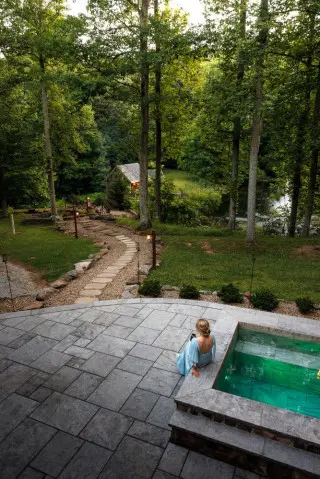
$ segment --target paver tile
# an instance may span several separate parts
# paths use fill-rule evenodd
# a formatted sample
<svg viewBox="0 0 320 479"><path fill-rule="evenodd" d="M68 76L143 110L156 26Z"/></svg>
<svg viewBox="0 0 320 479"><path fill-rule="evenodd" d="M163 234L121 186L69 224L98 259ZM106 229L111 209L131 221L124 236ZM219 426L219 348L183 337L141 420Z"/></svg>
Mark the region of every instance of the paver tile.
<svg viewBox="0 0 320 479"><path fill-rule="evenodd" d="M143 376L141 376L124 371L114 369L109 375L87 400L89 401L112 410L117 411L120 409L141 380Z"/></svg>
<svg viewBox="0 0 320 479"><path fill-rule="evenodd" d="M38 387L30 397L30 398L36 400L34 401L42 402L48 398L52 392L51 389L46 388L46 387L41 386L39 387Z"/></svg>
<svg viewBox="0 0 320 479"><path fill-rule="evenodd" d="M206 309L206 307L176 303L175 304L171 304L168 309L168 311L172 311L178 313L194 316L197 318L201 318L204 313L205 313Z"/></svg>
<svg viewBox="0 0 320 479"><path fill-rule="evenodd" d="M0 403L0 441L10 432L38 406L37 402L14 393Z"/></svg>
<svg viewBox="0 0 320 479"><path fill-rule="evenodd" d="M102 310L95 309L89 308L84 313L77 318L78 319L85 322L92 322L101 316L102 316L103 312Z"/></svg>
<svg viewBox="0 0 320 479"><path fill-rule="evenodd" d="M169 324L172 326L179 327L181 327L186 319L187 319L187 315L183 314L177 313L174 317L170 322Z"/></svg>
<svg viewBox="0 0 320 479"><path fill-rule="evenodd" d="M175 409L175 404L174 399L161 396L160 397L157 402L147 419L147 422L157 426L162 427L169 430L171 429L168 424Z"/></svg>
<svg viewBox="0 0 320 479"><path fill-rule="evenodd" d="M31 416L35 419L48 424L71 434L77 435L83 428L97 411L97 407L80 400L57 392L54 392L48 399L33 412Z"/></svg>
<svg viewBox="0 0 320 479"><path fill-rule="evenodd" d="M94 354L94 351L76 346L72 345L66 351L65 349L65 353L70 355L75 356L79 358L87 360L88 359Z"/></svg>
<svg viewBox="0 0 320 479"><path fill-rule="evenodd" d="M149 444L128 436L126 436L103 470L99 479L138 479L147 479L151 478L161 456L163 451L160 447Z"/></svg>
<svg viewBox="0 0 320 479"><path fill-rule="evenodd" d="M31 466L51 476L56 477L60 474L66 465L84 442L80 439L64 432L59 431L51 440L32 462Z"/></svg>
<svg viewBox="0 0 320 479"><path fill-rule="evenodd" d="M59 392L63 392L74 380L78 378L81 373L79 370L72 368L68 366L64 366L49 378L43 385L48 388L52 389Z"/></svg>
<svg viewBox="0 0 320 479"><path fill-rule="evenodd" d="M19 322L19 324L17 324L16 328L25 331L29 331L41 324L45 321L45 318L44 318L40 316L29 316L31 317L23 318L23 321Z"/></svg>
<svg viewBox="0 0 320 479"><path fill-rule="evenodd" d="M105 334L109 335L110 336L114 336L116 337L125 339L132 333L133 329L133 328L123 326L118 324L112 324L105 330Z"/></svg>
<svg viewBox="0 0 320 479"><path fill-rule="evenodd" d="M19 479L45 479L45 474L30 467L27 467L19 477Z"/></svg>
<svg viewBox="0 0 320 479"><path fill-rule="evenodd" d="M26 333L24 334L10 343L10 347L14 349L18 349L28 342L36 337L37 336L31 333Z"/></svg>
<svg viewBox="0 0 320 479"><path fill-rule="evenodd" d="M119 316L118 314L115 314L111 312L107 313L104 313L96 319L94 320L94 324L99 324L107 327L108 326L112 324Z"/></svg>
<svg viewBox="0 0 320 479"><path fill-rule="evenodd" d="M119 315L114 324L123 326L133 328L133 329L140 325L140 324L143 320L143 319L136 317L121 315L120 317Z"/></svg>
<svg viewBox="0 0 320 479"><path fill-rule="evenodd" d="M44 319L49 320L56 322L65 324L69 324L76 319L82 314L85 312L85 309L75 309L77 310L66 311L47 313L41 315Z"/></svg>
<svg viewBox="0 0 320 479"><path fill-rule="evenodd" d="M84 372L66 389L65 394L76 397L83 400L87 399L89 395L93 393L93 392L102 381L103 379L99 376Z"/></svg>
<svg viewBox="0 0 320 479"><path fill-rule="evenodd" d="M164 350L155 362L154 367L177 373L178 373L178 370L176 364L176 359L177 353L176 353L172 351Z"/></svg>
<svg viewBox="0 0 320 479"><path fill-rule="evenodd" d="M57 341L48 338L44 338L40 336L37 336L31 340L20 348L16 350L9 355L10 359L25 364L29 364L39 358L39 357L57 344Z"/></svg>
<svg viewBox="0 0 320 479"><path fill-rule="evenodd" d="M136 388L121 409L120 413L121 412L136 419L140 419L142 421L146 420L151 411L156 403L159 397L160 396L149 391L145 391L138 388Z"/></svg>
<svg viewBox="0 0 320 479"><path fill-rule="evenodd" d="M55 339L60 341L70 334L73 334L74 328L68 325L63 324L54 322L47 320L32 330L35 334L39 334L41 336L48 337L52 339Z"/></svg>
<svg viewBox="0 0 320 479"><path fill-rule="evenodd" d="M9 394L15 391L23 384L35 374L35 370L23 365L14 363L6 369L0 374L0 392Z"/></svg>
<svg viewBox="0 0 320 479"><path fill-rule="evenodd" d="M86 339L82 337L80 337L74 344L75 346L82 347L86 347L91 341L90 339Z"/></svg>
<svg viewBox="0 0 320 479"><path fill-rule="evenodd" d="M96 338L99 334L105 330L105 326L91 323L86 323L84 324L75 330L74 335L80 337L81 337L92 340Z"/></svg>
<svg viewBox="0 0 320 479"><path fill-rule="evenodd" d="M7 479L15 479L18 475L29 463L36 454L42 449L55 433L56 429L31 419L27 418L13 431L9 435L1 444L0 453L0 477Z"/></svg>
<svg viewBox="0 0 320 479"><path fill-rule="evenodd" d="M176 351L174 352L179 352L181 348L190 336L191 330L178 328L172 326L168 326L153 343L154 346L169 350Z"/></svg>
<svg viewBox="0 0 320 479"><path fill-rule="evenodd" d="M137 312L137 309L132 307L130 306L132 305L120 305L118 306L117 306L114 312L120 315L129 316L133 317ZM141 307L142 309L142 306Z"/></svg>
<svg viewBox="0 0 320 479"><path fill-rule="evenodd" d="M166 472L179 476L185 461L188 454L188 449L171 443L169 443L163 455L159 464L158 468Z"/></svg>
<svg viewBox="0 0 320 479"><path fill-rule="evenodd" d="M121 414L101 408L99 411L80 434L81 437L111 450L115 450L122 439L125 435L132 424L133 420Z"/></svg>
<svg viewBox="0 0 320 479"><path fill-rule="evenodd" d="M68 362L70 358L67 354L56 351L50 350L45 353L30 365L33 367L52 374L54 373Z"/></svg>
<svg viewBox="0 0 320 479"><path fill-rule="evenodd" d="M0 331L0 344L4 345L5 346L9 345L10 343L24 334L24 332L18 329L17 329L10 327L6 327L1 330Z"/></svg>
<svg viewBox="0 0 320 479"><path fill-rule="evenodd" d="M175 476L171 474L165 472L161 470L157 469L152 477L152 479L179 479L178 476Z"/></svg>
<svg viewBox="0 0 320 479"><path fill-rule="evenodd" d="M136 344L135 342L130 341L123 339L108 336L104 331L95 339L88 345L88 348L97 351L116 356L122 358L126 356Z"/></svg>
<svg viewBox="0 0 320 479"><path fill-rule="evenodd" d="M170 431L164 429L141 421L135 421L129 430L127 434L130 436L134 437L158 446L164 448L166 447L170 439L170 435L171 435Z"/></svg>
<svg viewBox="0 0 320 479"><path fill-rule="evenodd" d="M120 360L120 359L114 356L107 355L103 353L99 353L95 352L81 367L82 370L105 377L116 367Z"/></svg>
<svg viewBox="0 0 320 479"><path fill-rule="evenodd" d="M0 322L1 329L8 326L11 327L15 328L15 327L28 318L28 316L20 316L16 317L14 316Z"/></svg>
<svg viewBox="0 0 320 479"><path fill-rule="evenodd" d="M52 349L58 351L63 352L69 347L75 343L78 339L78 337L74 335L68 335L62 340L54 346L53 347Z"/></svg>
<svg viewBox="0 0 320 479"><path fill-rule="evenodd" d="M161 395L166 396L170 396L174 389L180 378L180 375L175 373L155 368L151 368L145 376L141 382L139 386L142 389L148 390Z"/></svg>
<svg viewBox="0 0 320 479"><path fill-rule="evenodd" d="M181 478L186 479L202 478L205 479L208 477L212 476L213 470L216 477L226 479L233 479L234 467L230 465L191 451L190 451L181 473Z"/></svg>
<svg viewBox="0 0 320 479"><path fill-rule="evenodd" d="M141 324L141 326L162 331L170 322L176 314L172 312L162 311L152 311L148 316Z"/></svg>
<svg viewBox="0 0 320 479"><path fill-rule="evenodd" d="M86 441L64 470L59 477L59 479L97 479L100 473L112 454L112 452L104 448Z"/></svg>
<svg viewBox="0 0 320 479"><path fill-rule="evenodd" d="M119 369L137 374L144 376L153 364L153 362L145 359L133 357L134 356L127 355L126 357L121 360L117 367Z"/></svg>
<svg viewBox="0 0 320 479"><path fill-rule="evenodd" d="M141 344L138 343L130 352L130 355L144 359L149 359L147 360L155 361L160 355L162 351L162 349L152 346Z"/></svg>
<svg viewBox="0 0 320 479"><path fill-rule="evenodd" d="M142 326L138 326L128 337L129 340L136 341L143 344L151 345L159 335L160 331L153 329L147 328Z"/></svg>
<svg viewBox="0 0 320 479"><path fill-rule="evenodd" d="M3 358L4 359L0 359L0 373L4 371L6 369L11 365L14 363L11 360Z"/></svg>

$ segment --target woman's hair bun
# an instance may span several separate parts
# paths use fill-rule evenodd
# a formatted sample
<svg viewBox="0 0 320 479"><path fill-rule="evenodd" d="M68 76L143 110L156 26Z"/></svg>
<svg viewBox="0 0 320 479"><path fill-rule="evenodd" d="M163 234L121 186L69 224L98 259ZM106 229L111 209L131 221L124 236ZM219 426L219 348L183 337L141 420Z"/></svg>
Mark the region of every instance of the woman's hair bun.
<svg viewBox="0 0 320 479"><path fill-rule="evenodd" d="M208 321L204 319L198 319L196 325L197 328L200 333L204 336L209 336L211 332L210 327L210 325Z"/></svg>

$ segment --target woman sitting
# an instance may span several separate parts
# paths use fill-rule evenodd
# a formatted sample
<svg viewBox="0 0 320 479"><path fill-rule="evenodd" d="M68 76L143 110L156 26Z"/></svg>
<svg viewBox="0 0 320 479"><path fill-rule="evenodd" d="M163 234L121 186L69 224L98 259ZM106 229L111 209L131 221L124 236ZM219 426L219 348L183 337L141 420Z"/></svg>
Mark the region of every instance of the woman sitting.
<svg viewBox="0 0 320 479"><path fill-rule="evenodd" d="M196 327L197 335L193 334L183 352L177 355L177 367L181 374L185 376L189 373L190 369L192 369L192 375L198 378L200 375L198 368L207 365L214 360L216 348L215 339L210 330L210 325L208 321L204 319L199 319L196 323Z"/></svg>

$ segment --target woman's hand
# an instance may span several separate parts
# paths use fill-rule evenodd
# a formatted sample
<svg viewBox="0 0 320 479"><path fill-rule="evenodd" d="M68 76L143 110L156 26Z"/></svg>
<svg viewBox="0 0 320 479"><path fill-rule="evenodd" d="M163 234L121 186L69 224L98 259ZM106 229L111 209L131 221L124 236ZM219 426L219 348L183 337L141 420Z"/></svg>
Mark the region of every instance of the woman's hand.
<svg viewBox="0 0 320 479"><path fill-rule="evenodd" d="M196 366L195 365L192 369L192 376L196 376L194 377L198 378L200 377L200 374Z"/></svg>

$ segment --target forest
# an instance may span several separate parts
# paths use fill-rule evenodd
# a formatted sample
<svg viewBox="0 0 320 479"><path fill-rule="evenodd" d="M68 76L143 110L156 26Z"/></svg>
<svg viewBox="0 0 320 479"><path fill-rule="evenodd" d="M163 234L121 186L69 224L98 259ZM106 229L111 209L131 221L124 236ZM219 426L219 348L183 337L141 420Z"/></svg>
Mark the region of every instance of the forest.
<svg viewBox="0 0 320 479"><path fill-rule="evenodd" d="M2 213L6 214L8 206L17 208L50 206L53 219L57 214L57 200L79 195L105 191L105 176L118 164L140 162L140 187L137 202L141 228L149 228L153 218L175 223L179 217L192 226L191 199L178 197L170 181L162 175L162 168L178 169L190 173L208 195L192 206L203 211L204 216L214 216L223 195L229 198L228 226L235 229L241 188L247 190L247 243L254 243L256 226L257 186L266 184L269 197L278 198L286 194L291 200L287 214L288 236L309 235L312 222L320 213L319 177L320 117L320 6L319 0L203 0L205 23L191 26L185 11L171 7L169 0L88 0L87 13L76 16L69 14L66 0L1 0L0 9L0 193ZM155 180L150 184L148 180L148 168L155 168Z"/></svg>

